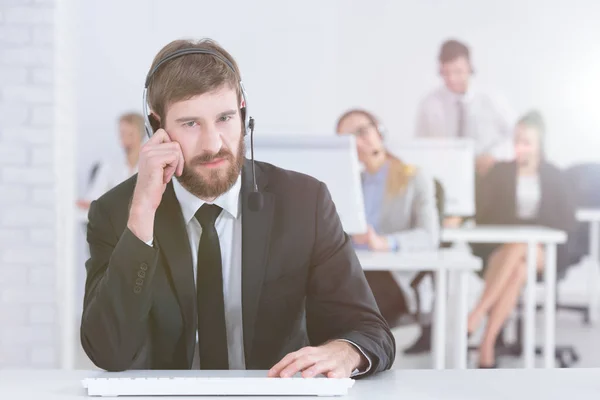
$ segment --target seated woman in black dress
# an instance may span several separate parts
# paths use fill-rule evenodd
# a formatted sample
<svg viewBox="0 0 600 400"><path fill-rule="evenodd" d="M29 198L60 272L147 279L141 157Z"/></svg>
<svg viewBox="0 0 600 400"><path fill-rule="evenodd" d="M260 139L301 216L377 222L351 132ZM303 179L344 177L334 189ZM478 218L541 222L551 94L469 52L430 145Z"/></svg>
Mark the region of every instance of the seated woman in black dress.
<svg viewBox="0 0 600 400"><path fill-rule="evenodd" d="M568 231L574 224L574 208L570 200L567 186L562 171L544 158L543 146L545 130L543 120L537 112L531 112L520 119L515 129L515 161L497 163L489 172L482 183L481 194L477 201L476 220L478 224L506 224L515 225L530 224L541 225ZM485 284L484 292L469 317L468 324L469 333L474 332L486 316L489 318L479 350L479 363L482 368L496 367L494 347L501 328L515 307L527 277L526 262L526 245L518 242L508 244L472 244L473 252L484 260L485 264L484 274ZM538 250L537 265L538 273L543 272L544 260L544 253L541 246ZM557 257L559 266L566 255L563 247L559 246Z"/></svg>

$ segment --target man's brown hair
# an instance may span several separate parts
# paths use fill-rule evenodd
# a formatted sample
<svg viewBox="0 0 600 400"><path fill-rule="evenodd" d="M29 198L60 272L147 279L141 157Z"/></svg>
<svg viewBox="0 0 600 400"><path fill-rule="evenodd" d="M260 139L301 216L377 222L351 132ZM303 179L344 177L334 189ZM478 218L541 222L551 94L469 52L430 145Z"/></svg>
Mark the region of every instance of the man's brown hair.
<svg viewBox="0 0 600 400"><path fill-rule="evenodd" d="M163 47L155 57L150 70L151 72L159 61L168 55L182 49L200 49L213 51L229 61L234 68L234 72L226 63L211 54L191 54L177 57L161 65L151 78L148 87L148 102L152 111L159 116L163 127L167 108L173 103L189 99L195 96L210 92L219 88L225 84L236 90L238 99L238 107L241 103L240 74L237 64L231 55L213 40L209 39L203 39L198 41L186 40L176 40Z"/></svg>
<svg viewBox="0 0 600 400"><path fill-rule="evenodd" d="M460 57L464 57L466 60L470 61L470 51L467 45L459 41L452 39L453 40L448 40L443 43L440 49L438 60L442 64L453 61Z"/></svg>

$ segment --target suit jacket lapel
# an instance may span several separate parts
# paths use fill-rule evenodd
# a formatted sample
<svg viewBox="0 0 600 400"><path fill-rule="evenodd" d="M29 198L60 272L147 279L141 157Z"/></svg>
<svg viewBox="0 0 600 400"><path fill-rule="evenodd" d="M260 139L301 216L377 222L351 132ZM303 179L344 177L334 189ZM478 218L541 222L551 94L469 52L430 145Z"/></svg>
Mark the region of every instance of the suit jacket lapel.
<svg viewBox="0 0 600 400"><path fill-rule="evenodd" d="M196 320L195 306L196 302L196 295L192 259L186 227L181 210L173 189L172 183L169 183L166 189L156 214L155 223L155 233L159 248L164 256L166 263L166 272L174 289L181 310L184 323L187 363L191 367L195 342Z"/></svg>
<svg viewBox="0 0 600 400"><path fill-rule="evenodd" d="M506 201L505 219L513 224L518 223L519 219L517 216L517 191L518 175L517 177L518 170L516 162L512 162L509 166L509 172L507 176L506 175L507 182L505 186L507 189L506 197L511 201Z"/></svg>
<svg viewBox="0 0 600 400"><path fill-rule="evenodd" d="M261 210L255 211L249 209L248 196L253 190L252 170L250 161L246 160L242 173L242 188L241 192L242 204L242 304L245 360L247 364L251 361L252 347L254 339L256 316L266 268L273 214L274 210L274 199L272 194L264 191L267 184L267 177L257 163L256 168L257 186L263 197L263 206Z"/></svg>
<svg viewBox="0 0 600 400"><path fill-rule="evenodd" d="M555 220L557 209L560 209L561 205L556 201L562 196L554 191L554 186L557 182L552 182L553 175L552 177L548 163L542 160L539 167L540 195L540 201L537 221L551 221Z"/></svg>

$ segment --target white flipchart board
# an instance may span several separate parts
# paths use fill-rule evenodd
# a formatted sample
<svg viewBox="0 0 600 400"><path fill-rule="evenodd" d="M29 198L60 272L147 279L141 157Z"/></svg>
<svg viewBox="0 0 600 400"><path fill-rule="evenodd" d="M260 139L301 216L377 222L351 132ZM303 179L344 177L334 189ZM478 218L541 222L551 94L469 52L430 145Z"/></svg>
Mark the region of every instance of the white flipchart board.
<svg viewBox="0 0 600 400"><path fill-rule="evenodd" d="M415 139L399 144L390 150L403 161L421 168L430 176L436 179L442 184L445 194L445 215L464 216L473 216L475 211L475 165L474 146L471 139L445 138L427 138L423 139Z"/></svg>
<svg viewBox="0 0 600 400"><path fill-rule="evenodd" d="M333 134L325 135L272 135L256 134L254 139L255 159L272 164L284 169L300 172L311 176L325 183L330 192L345 231L349 234L364 233L367 227L360 175L360 168L355 143L355 138L351 135L337 136ZM250 158L250 148L248 140L247 151L247 157Z"/></svg>

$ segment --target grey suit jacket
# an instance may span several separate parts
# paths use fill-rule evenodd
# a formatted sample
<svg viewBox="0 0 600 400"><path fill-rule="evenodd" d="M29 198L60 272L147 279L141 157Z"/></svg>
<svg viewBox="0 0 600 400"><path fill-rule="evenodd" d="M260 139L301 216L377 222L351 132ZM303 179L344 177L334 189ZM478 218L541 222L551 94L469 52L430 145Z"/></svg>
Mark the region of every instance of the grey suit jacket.
<svg viewBox="0 0 600 400"><path fill-rule="evenodd" d="M404 191L397 195L384 201L380 215L379 234L392 235L397 239L399 246L398 251L422 251L438 249L440 232L438 212L436 205L435 189L434 180L418 168L414 175L407 185Z"/></svg>

